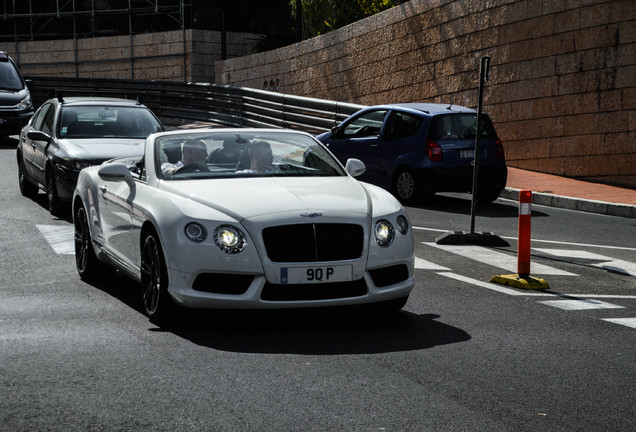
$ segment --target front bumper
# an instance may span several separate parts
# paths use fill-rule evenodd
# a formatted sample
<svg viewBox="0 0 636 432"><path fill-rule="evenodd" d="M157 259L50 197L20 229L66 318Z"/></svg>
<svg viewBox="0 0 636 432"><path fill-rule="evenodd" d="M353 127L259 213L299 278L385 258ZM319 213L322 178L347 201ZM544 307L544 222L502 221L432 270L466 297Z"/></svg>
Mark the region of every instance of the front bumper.
<svg viewBox="0 0 636 432"><path fill-rule="evenodd" d="M32 116L34 112L32 111L15 112L17 111L6 111L0 110L0 135L17 135L21 130L27 124L29 120Z"/></svg>
<svg viewBox="0 0 636 432"><path fill-rule="evenodd" d="M285 285L268 282L264 275L224 275L229 283L232 276L243 279L235 286L234 293L222 288L209 292L201 291L200 276L184 273L174 269L168 269L170 284L168 290L177 303L183 306L195 308L244 309L278 309L356 305L374 303L406 297L414 289L413 262L406 261L386 267L365 271L362 279L347 282ZM393 274L387 278L387 274ZM199 287L195 290L191 287Z"/></svg>

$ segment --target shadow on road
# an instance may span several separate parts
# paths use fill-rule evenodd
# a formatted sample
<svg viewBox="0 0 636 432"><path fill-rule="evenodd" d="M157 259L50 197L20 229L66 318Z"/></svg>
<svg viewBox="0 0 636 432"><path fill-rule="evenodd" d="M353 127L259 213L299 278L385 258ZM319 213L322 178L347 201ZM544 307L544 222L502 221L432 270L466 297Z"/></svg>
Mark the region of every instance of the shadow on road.
<svg viewBox="0 0 636 432"><path fill-rule="evenodd" d="M17 149L18 143L18 141L17 136L0 136L0 149Z"/></svg>
<svg viewBox="0 0 636 432"><path fill-rule="evenodd" d="M382 314L359 307L273 310L214 310L180 309L170 325L162 327L151 325L150 332L170 332L203 347L232 352L320 355L377 353L418 350L471 340L470 335L462 330L437 321L438 315L419 315L403 310L398 312ZM113 274L92 285L121 301L139 313L143 313L140 298L140 285L118 273Z"/></svg>
<svg viewBox="0 0 636 432"><path fill-rule="evenodd" d="M418 350L470 340L470 336L464 331L437 321L438 315L417 315L404 310L382 316L356 307L300 310L236 311L198 311L170 329L175 334L199 345L223 351L251 353L322 355L379 353Z"/></svg>
<svg viewBox="0 0 636 432"><path fill-rule="evenodd" d="M426 202L421 203L409 206L426 210L467 215L471 214L471 194L437 194ZM518 207L516 203L508 203L500 201L482 204L478 203L476 210L476 217L503 218L513 218L518 216ZM532 217L539 217L548 216L545 213L532 209Z"/></svg>

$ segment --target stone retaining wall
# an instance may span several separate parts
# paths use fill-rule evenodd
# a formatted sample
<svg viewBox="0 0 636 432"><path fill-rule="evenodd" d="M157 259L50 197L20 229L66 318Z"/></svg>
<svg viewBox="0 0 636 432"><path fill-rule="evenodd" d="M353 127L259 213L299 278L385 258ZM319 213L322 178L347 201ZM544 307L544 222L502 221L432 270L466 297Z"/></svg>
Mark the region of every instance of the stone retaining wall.
<svg viewBox="0 0 636 432"><path fill-rule="evenodd" d="M484 110L492 116L504 144L509 164L515 167L593 181L636 188L636 2L632 0L455 0L414 0L330 33L284 48L216 63L216 82L263 89L264 83L279 80L279 92L370 105L379 103L420 101L451 103L473 107L477 106L480 57L491 56L491 73L484 92Z"/></svg>
<svg viewBox="0 0 636 432"><path fill-rule="evenodd" d="M42 41L24 41L17 44L11 43L0 43L0 50L6 51L17 62L24 76L32 76L125 79L160 80L187 82L214 82L216 61L221 59L221 33L201 30L187 30L156 33L148 33L131 36L121 36ZM255 34L229 32L227 36L227 57L251 55L261 36Z"/></svg>

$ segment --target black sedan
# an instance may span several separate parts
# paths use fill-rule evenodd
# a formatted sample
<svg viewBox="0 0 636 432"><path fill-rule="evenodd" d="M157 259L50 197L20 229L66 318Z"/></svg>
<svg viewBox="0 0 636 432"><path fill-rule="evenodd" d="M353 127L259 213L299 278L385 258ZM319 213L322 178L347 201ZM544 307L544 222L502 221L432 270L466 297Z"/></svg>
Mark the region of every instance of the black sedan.
<svg viewBox="0 0 636 432"><path fill-rule="evenodd" d="M17 152L17 158L20 190L23 196L32 197L37 196L38 188L47 192L49 209L53 215L63 210L64 204L70 202L80 170L92 165L98 165L107 160L117 157L138 156L143 154L145 138L152 133L165 130L157 117L145 106L135 101L117 98L75 97L49 99L37 110L27 125L21 130Z"/></svg>

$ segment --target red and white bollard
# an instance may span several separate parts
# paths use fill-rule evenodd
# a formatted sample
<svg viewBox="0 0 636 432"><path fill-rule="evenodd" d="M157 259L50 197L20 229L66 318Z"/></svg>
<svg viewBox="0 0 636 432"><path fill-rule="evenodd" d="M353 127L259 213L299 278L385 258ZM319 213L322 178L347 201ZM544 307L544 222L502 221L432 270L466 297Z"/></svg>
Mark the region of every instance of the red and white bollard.
<svg viewBox="0 0 636 432"><path fill-rule="evenodd" d="M530 276L531 232L532 190L521 190L519 193L518 240L517 253L517 274L505 275L495 275L489 281L523 289L533 289L542 290L549 289L549 284L543 279Z"/></svg>
<svg viewBox="0 0 636 432"><path fill-rule="evenodd" d="M517 255L518 259L517 268L517 272L521 278L527 278L530 274L531 227L532 197L532 190L521 190L519 193L519 206L518 229L518 242Z"/></svg>

